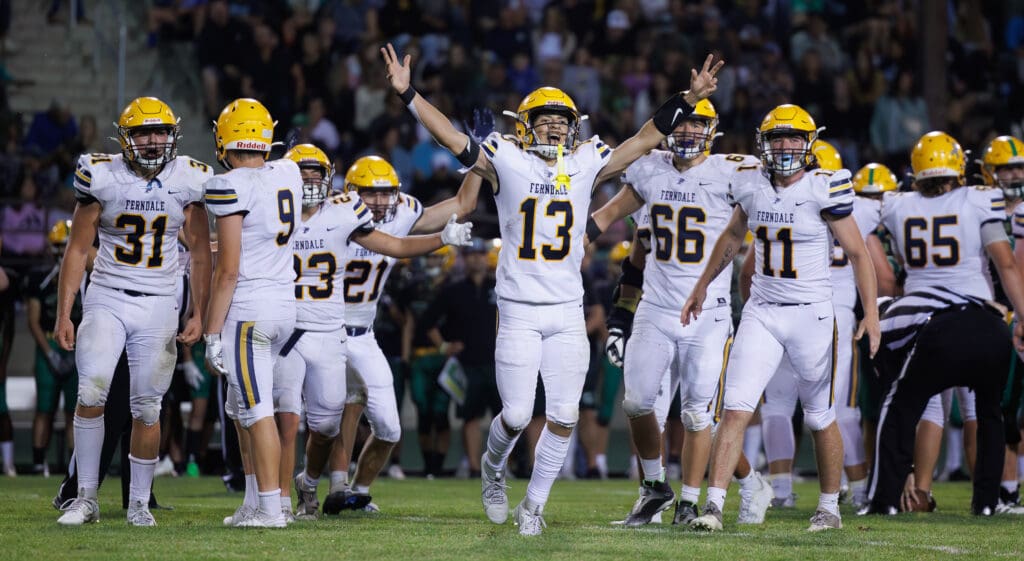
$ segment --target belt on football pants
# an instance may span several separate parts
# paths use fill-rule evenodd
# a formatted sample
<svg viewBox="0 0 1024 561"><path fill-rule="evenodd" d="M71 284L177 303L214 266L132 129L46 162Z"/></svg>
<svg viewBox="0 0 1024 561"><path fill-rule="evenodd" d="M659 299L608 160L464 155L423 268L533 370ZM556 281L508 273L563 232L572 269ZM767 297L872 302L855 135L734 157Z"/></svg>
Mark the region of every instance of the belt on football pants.
<svg viewBox="0 0 1024 561"><path fill-rule="evenodd" d="M117 288L117 290L129 296L134 297L139 297L154 296L156 295L141 292L133 290Z"/></svg>
<svg viewBox="0 0 1024 561"><path fill-rule="evenodd" d="M372 331L372 327L362 327L346 326L345 330L348 336L353 337L357 337L363 335Z"/></svg>

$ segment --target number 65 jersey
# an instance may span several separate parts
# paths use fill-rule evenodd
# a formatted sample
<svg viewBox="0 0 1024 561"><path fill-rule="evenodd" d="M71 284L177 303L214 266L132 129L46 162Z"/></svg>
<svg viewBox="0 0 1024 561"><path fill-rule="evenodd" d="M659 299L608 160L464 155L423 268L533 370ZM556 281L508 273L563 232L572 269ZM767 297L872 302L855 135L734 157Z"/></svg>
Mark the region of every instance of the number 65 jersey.
<svg viewBox="0 0 1024 561"><path fill-rule="evenodd" d="M556 304L580 300L583 296L581 265L584 252L583 240L592 193L597 176L609 160L612 150L595 136L564 156L564 169L569 181L568 188L556 184L557 165L549 166L539 157L520 148L518 142L493 132L480 146L496 171L498 180L494 188L502 242L497 269L496 291L499 298L533 304Z"/></svg>
<svg viewBox="0 0 1024 561"><path fill-rule="evenodd" d="M1001 190L984 187L967 187L959 187L937 197L925 197L917 192L886 193L882 201L881 222L895 239L907 273L904 290L907 294L929 286L940 286L961 294L991 299L993 295L981 234L981 227L988 222L1001 222L1006 219L1004 198Z"/></svg>
<svg viewBox="0 0 1024 561"><path fill-rule="evenodd" d="M644 272L643 299L659 307L676 309L686 300L703 271L706 259L731 218L732 210L730 187L735 178L760 169L756 157L736 155L711 155L704 162L681 172L675 168L671 151L654 150L631 164L622 175L622 182L630 185L643 200L650 220L649 226L651 251L647 254ZM730 305L731 264L708 286L705 308Z"/></svg>
<svg viewBox="0 0 1024 561"><path fill-rule="evenodd" d="M287 158L267 162L262 168L237 168L209 179L205 185L205 200L210 214L219 217L242 214L241 251L239 266L239 276L228 315L228 319L239 318L247 321L293 319L295 307L293 262L291 239L296 230L302 226L301 207L303 181L297 164Z"/></svg>
<svg viewBox="0 0 1024 561"><path fill-rule="evenodd" d="M77 200L84 204L98 202L102 208L98 227L99 247L90 282L112 289L135 291L151 295L174 295L179 271L177 235L184 222L184 208L190 204L203 201L203 185L212 174L208 165L184 156L179 156L167 163L153 179L147 180L135 174L120 155L86 154L79 158L74 179Z"/></svg>

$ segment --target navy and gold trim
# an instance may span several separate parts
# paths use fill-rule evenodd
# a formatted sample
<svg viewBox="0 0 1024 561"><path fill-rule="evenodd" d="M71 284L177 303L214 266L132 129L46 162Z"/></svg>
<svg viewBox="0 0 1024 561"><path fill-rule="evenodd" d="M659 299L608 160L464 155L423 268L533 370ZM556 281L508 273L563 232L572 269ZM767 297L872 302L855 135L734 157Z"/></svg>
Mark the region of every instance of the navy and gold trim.
<svg viewBox="0 0 1024 561"><path fill-rule="evenodd" d="M833 332L831 352L831 370L828 406L831 408L835 401L836 371L837 373L838 330L835 319L833 317Z"/></svg>
<svg viewBox="0 0 1024 561"><path fill-rule="evenodd" d="M247 409L254 407L260 402L260 397L254 370L253 349L252 340L255 323L254 321L238 322L236 329L235 338L236 346L235 350L236 374L244 403Z"/></svg>
<svg viewBox="0 0 1024 561"><path fill-rule="evenodd" d="M204 198L207 204L216 205L224 205L237 203L238 199L236 191L233 189L207 189L204 194Z"/></svg>
<svg viewBox="0 0 1024 561"><path fill-rule="evenodd" d="M731 349L734 337L730 336L723 347L723 361L715 398L709 405L708 410L710 412L713 406L714 410L713 420L716 425L720 422L722 413L724 406L724 392L725 378Z"/></svg>

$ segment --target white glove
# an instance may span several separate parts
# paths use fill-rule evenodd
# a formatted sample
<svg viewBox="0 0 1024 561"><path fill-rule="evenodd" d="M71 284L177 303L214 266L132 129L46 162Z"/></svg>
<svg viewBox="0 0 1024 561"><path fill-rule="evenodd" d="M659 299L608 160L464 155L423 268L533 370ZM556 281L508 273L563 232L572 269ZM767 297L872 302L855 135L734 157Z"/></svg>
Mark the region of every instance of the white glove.
<svg viewBox="0 0 1024 561"><path fill-rule="evenodd" d="M457 218L457 214L452 214L444 229L441 233L441 240L445 245L464 246L470 245L471 239L472 222L468 222L461 224L456 222Z"/></svg>
<svg viewBox="0 0 1024 561"><path fill-rule="evenodd" d="M608 332L605 351L608 359L612 364L619 368L623 368L626 340L623 330L619 328L611 328Z"/></svg>
<svg viewBox="0 0 1024 561"><path fill-rule="evenodd" d="M202 372L193 361L183 362L181 366L185 379L189 386L196 390L198 390L204 380L204 377Z"/></svg>
<svg viewBox="0 0 1024 561"><path fill-rule="evenodd" d="M205 334L203 336L206 346L205 355L207 362L215 374L220 375L227 375L228 373L224 364L223 351L223 347L220 334Z"/></svg>

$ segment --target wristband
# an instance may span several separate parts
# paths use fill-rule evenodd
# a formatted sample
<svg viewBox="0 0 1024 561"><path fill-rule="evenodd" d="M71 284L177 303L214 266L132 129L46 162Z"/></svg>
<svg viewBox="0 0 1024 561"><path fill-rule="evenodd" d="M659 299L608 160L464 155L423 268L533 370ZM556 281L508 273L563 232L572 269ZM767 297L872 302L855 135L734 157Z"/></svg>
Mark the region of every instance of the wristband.
<svg viewBox="0 0 1024 561"><path fill-rule="evenodd" d="M398 95L404 104L408 106L413 102L413 100L417 93L415 89L410 85L404 92L398 93Z"/></svg>
<svg viewBox="0 0 1024 561"><path fill-rule="evenodd" d="M597 239L603 232L596 222L593 217L589 217L586 224L586 234L588 238L591 243L595 242Z"/></svg>
<svg viewBox="0 0 1024 561"><path fill-rule="evenodd" d="M652 121L657 130L663 135L667 136L671 134L677 125L693 113L694 107L689 105L684 99L682 93L677 93L664 102L655 112L652 118Z"/></svg>

